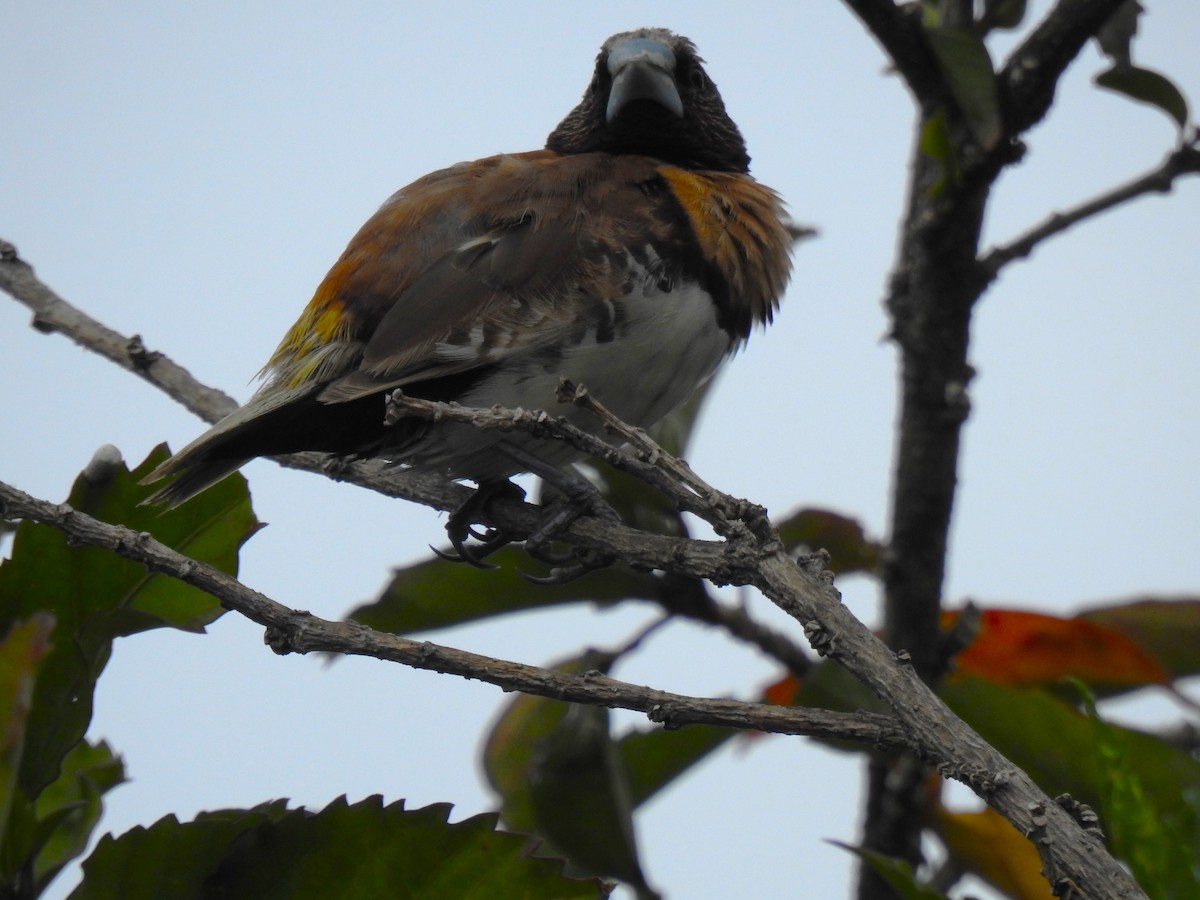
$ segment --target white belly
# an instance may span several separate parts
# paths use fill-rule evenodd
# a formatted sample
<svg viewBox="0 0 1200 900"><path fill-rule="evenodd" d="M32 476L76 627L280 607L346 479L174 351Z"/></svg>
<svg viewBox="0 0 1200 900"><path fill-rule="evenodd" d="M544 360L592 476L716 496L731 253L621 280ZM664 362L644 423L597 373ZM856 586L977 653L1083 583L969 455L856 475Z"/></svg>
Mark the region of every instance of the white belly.
<svg viewBox="0 0 1200 900"><path fill-rule="evenodd" d="M733 340L717 323L714 305L708 294L695 285L685 285L668 294L654 292L621 300L624 322L611 340L599 342L590 331L581 343L558 354L535 355L501 366L495 375L483 381L461 399L464 405L484 408L499 405L512 408L543 409L566 416L580 427L603 436L595 417L573 405L557 403L556 392L562 376L586 387L593 396L626 422L643 427L654 424L685 401L697 387L706 382L733 348ZM514 443L554 466L580 459L581 454L560 442L537 441L519 434L477 430L468 426L439 426L420 442L412 461L420 469L442 470L456 477L501 478L521 470L493 446L502 440Z"/></svg>

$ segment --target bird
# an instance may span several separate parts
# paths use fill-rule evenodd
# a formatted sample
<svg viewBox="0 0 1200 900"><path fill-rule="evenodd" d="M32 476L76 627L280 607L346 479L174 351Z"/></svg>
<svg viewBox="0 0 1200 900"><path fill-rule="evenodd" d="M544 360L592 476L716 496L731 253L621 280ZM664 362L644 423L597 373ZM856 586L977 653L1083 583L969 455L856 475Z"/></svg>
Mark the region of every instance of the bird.
<svg viewBox="0 0 1200 900"><path fill-rule="evenodd" d="M550 133L543 148L460 163L424 176L393 194L355 234L260 373L264 382L246 403L154 469L143 483L166 481L144 501L174 508L255 458L307 450L354 458L380 458L419 472L495 486L524 471L543 475L579 460L580 453L561 441L407 416L385 425L385 398L397 388L409 396L476 407L551 407L560 378L570 378L627 423L648 428L681 404L745 343L753 328L771 323L791 273L792 238L781 196L750 176L747 147L692 41L666 29L643 28L614 35L603 42L583 98ZM602 433L586 412L571 407L564 414L584 430Z"/></svg>

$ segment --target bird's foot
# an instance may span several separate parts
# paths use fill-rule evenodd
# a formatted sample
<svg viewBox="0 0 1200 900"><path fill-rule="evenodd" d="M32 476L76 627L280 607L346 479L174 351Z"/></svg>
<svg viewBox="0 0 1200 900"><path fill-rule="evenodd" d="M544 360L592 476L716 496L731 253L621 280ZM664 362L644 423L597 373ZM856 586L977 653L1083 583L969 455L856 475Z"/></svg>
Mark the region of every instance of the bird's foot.
<svg viewBox="0 0 1200 900"><path fill-rule="evenodd" d="M528 471L538 475L559 494L543 507L543 515L538 525L524 540L524 548L531 557L552 567L549 575L537 576L522 572L523 577L536 584L561 584L574 580L589 571L611 565L612 557L590 549L573 547L561 552L553 547L555 539L577 519L585 515L619 522L619 517L594 485L579 475L549 466L518 448L506 446L502 450ZM484 560L501 548L520 539L497 527L489 526L479 531L478 523L485 515L487 506L494 498L505 497L519 501L524 499L525 492L510 480L480 482L477 490L448 518L446 529L453 550L449 552L433 549L438 556L449 561L466 562L480 569L496 568Z"/></svg>
<svg viewBox="0 0 1200 900"><path fill-rule="evenodd" d="M550 477L542 473L543 479L559 491L560 496L545 507L546 513L536 529L525 541L525 550L534 559L552 566L551 572L545 576L534 576L522 571L521 575L532 583L548 585L562 584L575 580L590 571L610 565L614 561L611 556L587 548L573 547L560 553L552 547L555 538L579 517L588 516L619 522L619 517L591 482L575 474L555 469Z"/></svg>
<svg viewBox="0 0 1200 900"><path fill-rule="evenodd" d="M518 502L524 499L526 493L519 486L507 480L481 482L477 490L460 506L449 515L446 526L446 530L453 552L447 552L431 547L436 555L445 560L455 562L466 562L480 569L495 569L494 565L485 562L486 557L516 540L501 529L488 526L482 531L477 530L476 524L485 512L488 504L496 497L506 496ZM467 543L473 539L478 543Z"/></svg>

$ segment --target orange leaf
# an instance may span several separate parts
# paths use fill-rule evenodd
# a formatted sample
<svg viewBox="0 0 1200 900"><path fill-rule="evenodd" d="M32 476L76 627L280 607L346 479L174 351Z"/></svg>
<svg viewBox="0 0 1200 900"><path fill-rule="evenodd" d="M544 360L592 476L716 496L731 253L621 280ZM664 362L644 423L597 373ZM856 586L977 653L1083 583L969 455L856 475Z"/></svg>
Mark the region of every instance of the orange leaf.
<svg viewBox="0 0 1200 900"><path fill-rule="evenodd" d="M787 706L795 704L797 695L801 688L800 683L796 677L789 673L782 678L766 687L763 692L763 702L774 705Z"/></svg>
<svg viewBox="0 0 1200 900"><path fill-rule="evenodd" d="M1026 611L989 609L981 612L979 634L956 659L958 671L1008 685L1052 684L1068 677L1075 677L1095 686L1166 684L1171 681L1167 672L1134 641L1117 631L1081 618L1062 618ZM943 628L952 625L959 613L943 613Z"/></svg>
<svg viewBox="0 0 1200 900"><path fill-rule="evenodd" d="M941 839L954 862L963 870L973 873L1013 900L1052 900L1053 895L1050 886L1042 874L1042 862L1033 844L990 807L977 812L952 812L938 802L932 805L932 827Z"/></svg>

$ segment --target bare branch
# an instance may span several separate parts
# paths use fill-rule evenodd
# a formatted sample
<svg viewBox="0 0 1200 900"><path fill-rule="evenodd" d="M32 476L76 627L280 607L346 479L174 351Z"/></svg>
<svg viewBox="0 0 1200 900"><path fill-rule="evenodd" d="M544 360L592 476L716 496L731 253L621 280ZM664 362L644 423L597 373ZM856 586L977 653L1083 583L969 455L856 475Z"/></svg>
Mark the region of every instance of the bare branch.
<svg viewBox="0 0 1200 900"><path fill-rule="evenodd" d="M922 31L919 8L914 4L897 5L891 0L843 0L869 30L886 52L921 107L930 107L943 96L943 83L936 61L924 39Z"/></svg>
<svg viewBox="0 0 1200 900"><path fill-rule="evenodd" d="M33 311L32 327L44 333L61 333L83 347L104 357L153 384L207 422L214 422L236 409L238 404L232 397L199 382L187 371L160 353L146 349L139 335L127 337L108 328L68 303L37 278L32 267L19 258L16 246L0 238L0 288Z"/></svg>
<svg viewBox="0 0 1200 900"><path fill-rule="evenodd" d="M1085 44L1111 17L1124 0L1059 0L1037 26L1009 56L999 74L1006 127L1009 134L1015 136L1027 130L1043 118L1052 103L1058 81Z"/></svg>
<svg viewBox="0 0 1200 900"><path fill-rule="evenodd" d="M758 621L742 606L721 603L711 596L703 580L664 571L658 581L659 588L655 597L666 613L721 628L733 638L753 646L764 654L780 663L797 678L803 678L811 671L814 663L811 657L787 635Z"/></svg>
<svg viewBox="0 0 1200 900"><path fill-rule="evenodd" d="M14 245L0 238L0 288L34 312L32 327L46 334L58 333L144 379L206 421L215 422L238 407L236 401L222 392L203 384L163 353L146 349L139 335L127 336L114 331L64 300L37 277L32 267L20 258ZM402 498L444 510L457 508L469 494L468 488L438 479L416 476L380 462L340 462L324 454L310 452L274 457L275 461L287 467L318 473L376 491L385 495Z"/></svg>
<svg viewBox="0 0 1200 900"><path fill-rule="evenodd" d="M908 746L906 734L894 717L869 713L849 714L801 708L789 708L736 700L696 698L624 683L597 673L572 675L376 631L355 622L334 622L282 605L207 564L187 558L144 533L105 523L63 504L54 504L32 497L0 481L0 511L5 519L38 522L61 530L80 545L102 547L157 572L163 572L213 595L226 607L267 628L266 642L279 654L323 652L372 657L417 668L488 682L501 688L567 701L625 708L646 713L651 720L673 728L689 724L705 724L850 741L888 747Z"/></svg>
<svg viewBox="0 0 1200 900"><path fill-rule="evenodd" d="M993 248L980 261L981 268L988 281L993 280L1004 266L1015 260L1028 257L1039 244L1081 222L1146 194L1171 192L1177 178L1190 174L1200 174L1200 129L1197 129L1188 140L1168 155L1161 164L1140 177L1065 212L1052 214L1042 223L1010 243Z"/></svg>
<svg viewBox="0 0 1200 900"><path fill-rule="evenodd" d="M564 441L591 456L638 477L677 503L679 508L701 517L725 537L739 536L749 527L770 528L765 518L765 509L719 491L698 477L685 462L669 454L643 431L618 420L582 387L565 380L560 385L559 396L587 408L604 422L606 429L623 437L634 452L630 453L578 427L565 417L552 415L546 411L502 408L474 409L452 402L433 401L410 397L398 390L390 395L388 403L389 416L418 416L426 419L467 424L483 430L522 431L537 437Z"/></svg>

